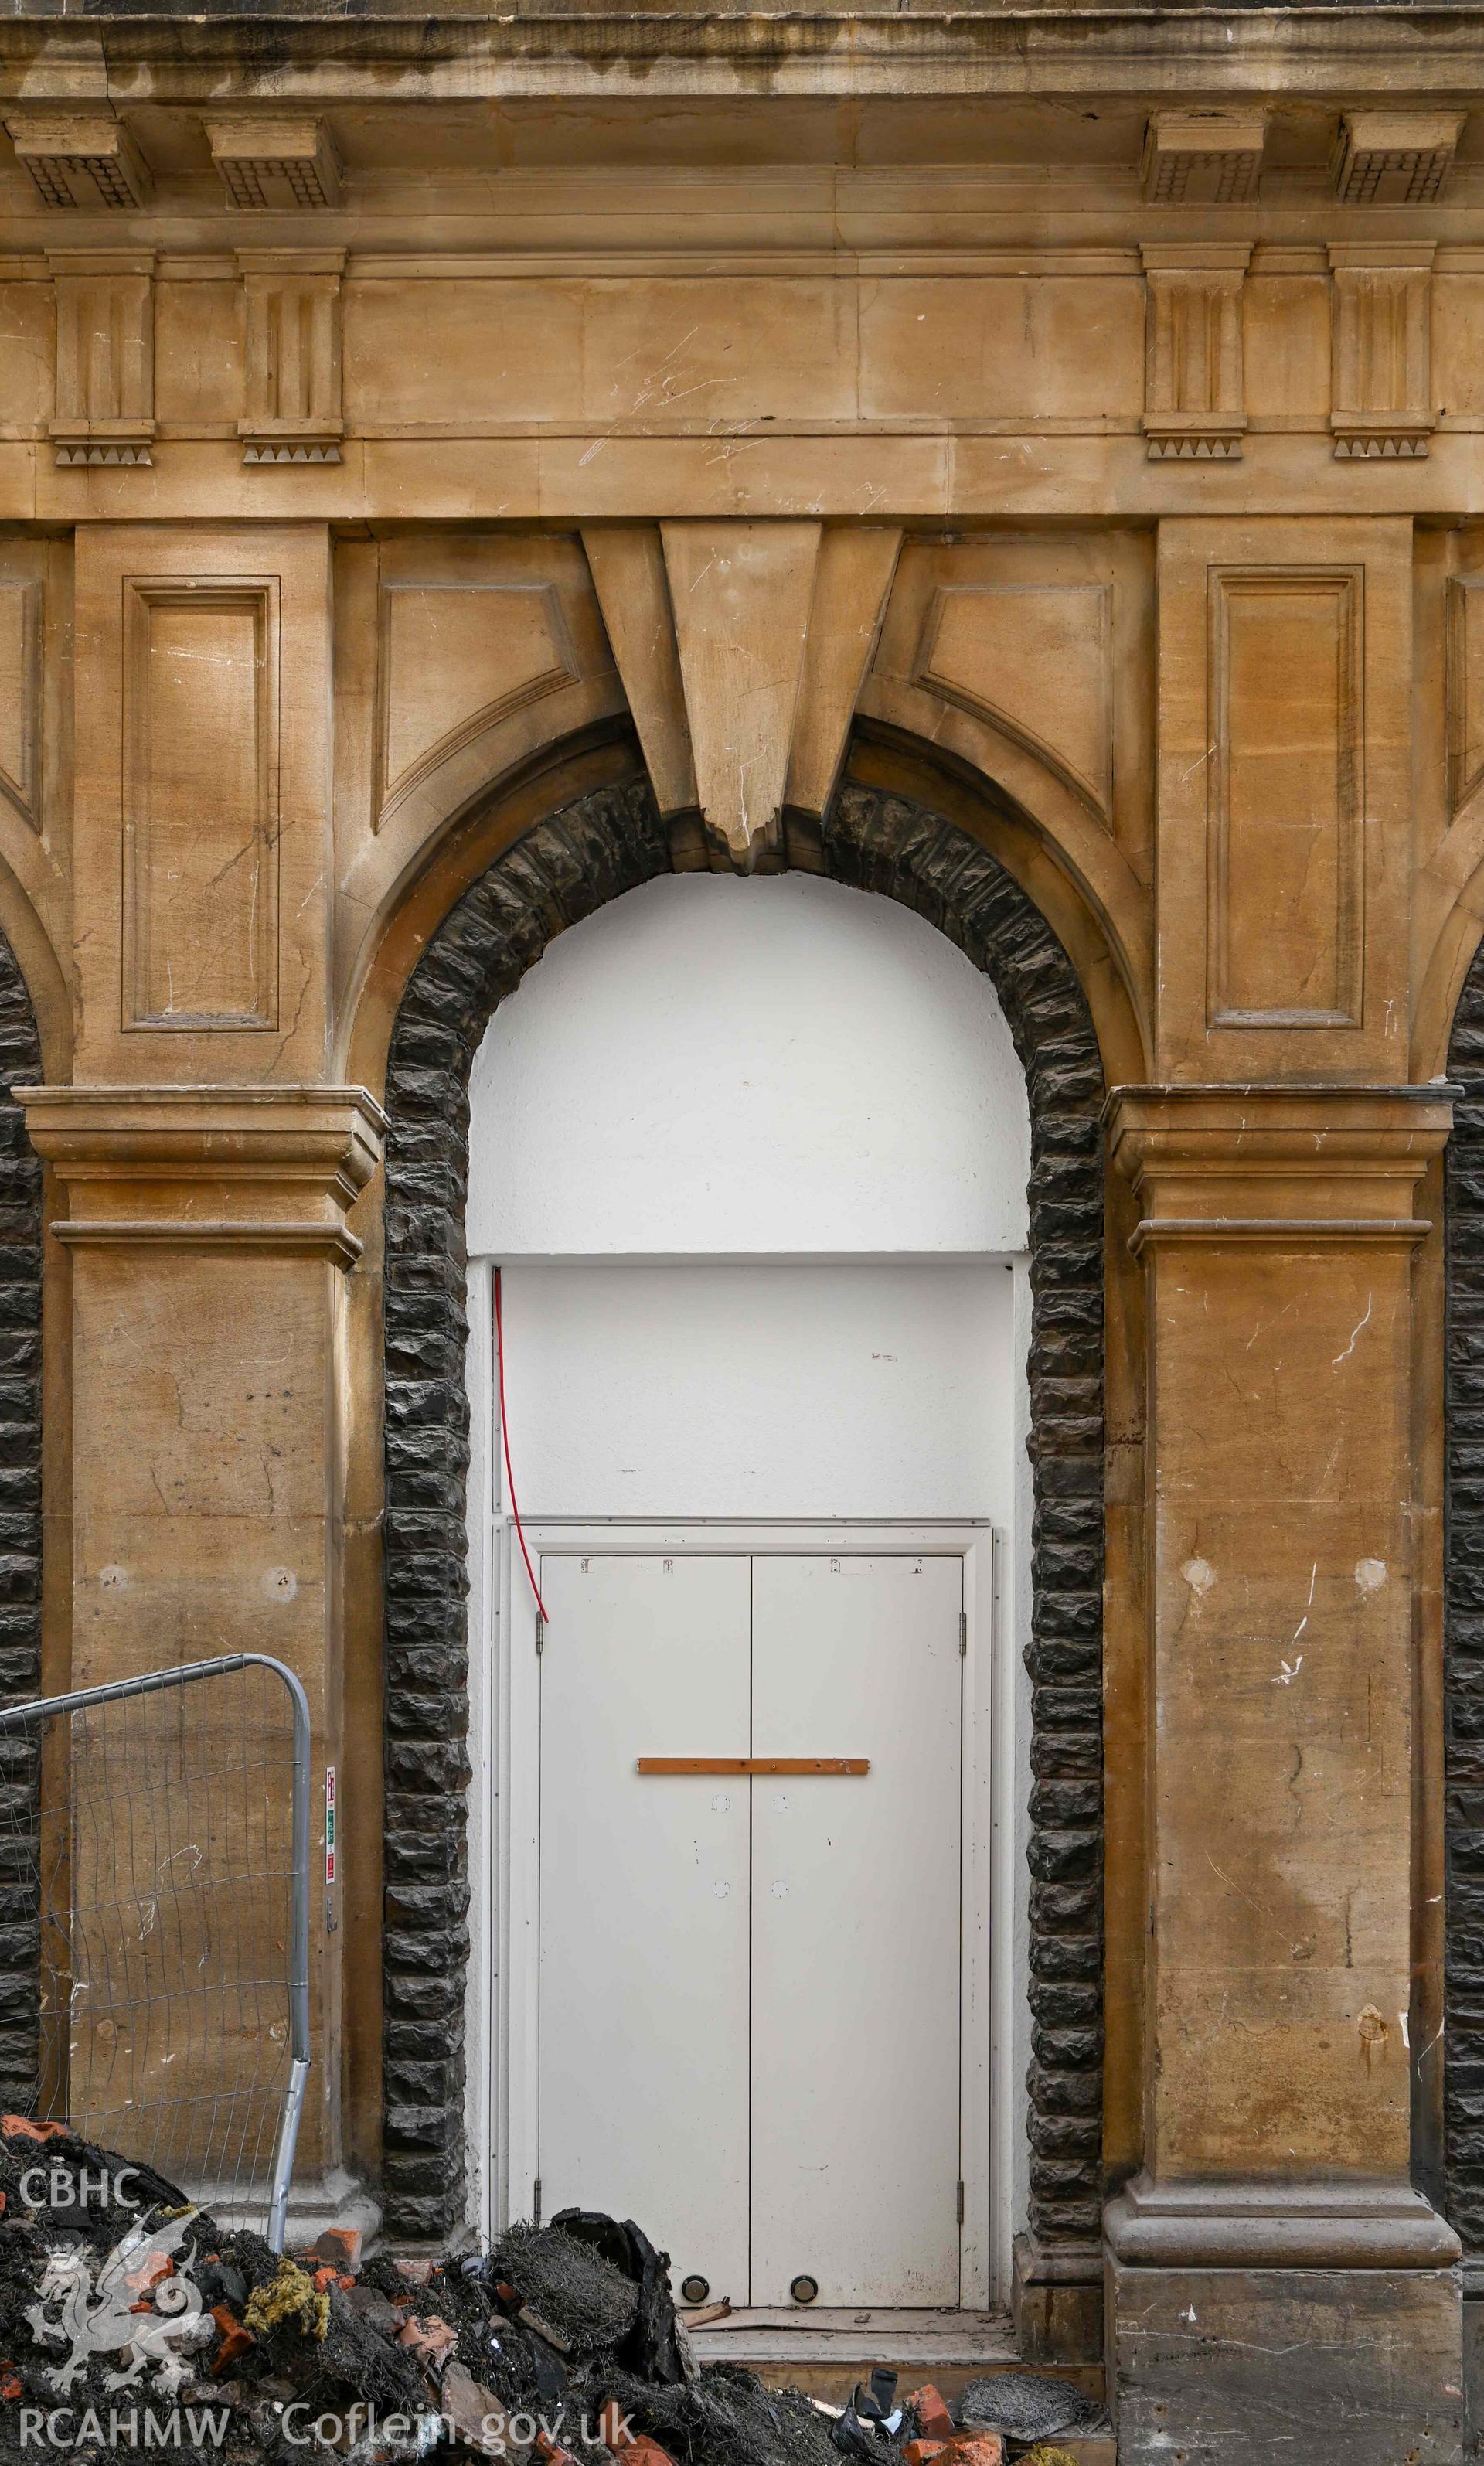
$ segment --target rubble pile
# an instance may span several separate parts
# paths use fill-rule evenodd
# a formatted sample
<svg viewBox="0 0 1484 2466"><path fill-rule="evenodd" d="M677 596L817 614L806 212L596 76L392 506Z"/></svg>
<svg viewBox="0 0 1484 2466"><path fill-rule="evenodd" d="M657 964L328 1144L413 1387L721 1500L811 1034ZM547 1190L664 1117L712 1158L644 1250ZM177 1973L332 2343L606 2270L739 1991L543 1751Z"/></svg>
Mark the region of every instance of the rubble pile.
<svg viewBox="0 0 1484 2466"><path fill-rule="evenodd" d="M62 2450L90 2466L115 2466L149 2448L207 2466L294 2466L330 2452L353 2466L399 2466L438 2451L522 2466L839 2466L843 2456L871 2466L1000 2466L1006 2456L1057 2466L1048 2434L1084 2429L1095 2411L1067 2386L1020 2377L982 2382L951 2407L930 2387L898 2399L892 2375L878 2373L843 2410L763 2383L735 2365L698 2366L670 2293L667 2261L634 2225L581 2210L507 2231L490 2252L408 2260L383 2253L363 2260L358 2235L332 2230L308 2252L277 2256L252 2230L223 2228L150 2169L86 2143L58 2125L0 2118L0 2455L30 2458Z"/></svg>

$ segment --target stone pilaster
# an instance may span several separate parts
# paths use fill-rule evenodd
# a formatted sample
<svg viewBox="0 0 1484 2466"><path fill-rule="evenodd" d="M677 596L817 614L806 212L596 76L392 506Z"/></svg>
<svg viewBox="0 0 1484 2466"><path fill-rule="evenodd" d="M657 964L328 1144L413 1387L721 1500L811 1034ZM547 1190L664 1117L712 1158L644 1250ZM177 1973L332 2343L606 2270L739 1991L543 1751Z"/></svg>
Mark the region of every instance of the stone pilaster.
<svg viewBox="0 0 1484 2466"><path fill-rule="evenodd" d="M1311 2460L1455 2457L1459 2432L1457 2239L1410 2182L1410 1939L1412 1621L1411 1287L1415 1186L1448 1135L1450 1105L1437 1088L1184 1086L1118 1090L1112 1107L1112 1155L1140 1202L1134 1244L1147 1265L1150 1367L1149 1894L1144 2170L1105 2213L1121 2460L1140 2466L1187 2442L1214 2466L1263 2453L1260 2427L1282 2424Z"/></svg>
<svg viewBox="0 0 1484 2466"><path fill-rule="evenodd" d="M73 1682L82 1684L232 1650L263 1650L294 1667L307 1690L314 1722L311 1874L324 1879L324 1768L340 1761L344 1273L360 1252L345 1217L378 1165L382 1114L362 1089L284 1086L19 1087L31 1140L66 1194L66 1213L49 1228L73 1252ZM313 2065L301 2141L300 2194L312 2212L349 2190L340 2176L338 1910L320 1880L310 1905ZM375 1823L377 1809L345 1807L342 1822Z"/></svg>

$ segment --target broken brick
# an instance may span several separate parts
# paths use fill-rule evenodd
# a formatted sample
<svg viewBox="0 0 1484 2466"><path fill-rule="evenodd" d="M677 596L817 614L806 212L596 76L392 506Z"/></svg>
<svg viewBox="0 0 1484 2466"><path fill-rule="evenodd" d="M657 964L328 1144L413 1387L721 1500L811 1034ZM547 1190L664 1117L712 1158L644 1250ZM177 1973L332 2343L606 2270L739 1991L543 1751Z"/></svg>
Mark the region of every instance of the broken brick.
<svg viewBox="0 0 1484 2466"><path fill-rule="evenodd" d="M169 2255L155 2252L134 2271L126 2273L124 2282L130 2292L140 2295L147 2295L154 2286L175 2275L175 2264Z"/></svg>
<svg viewBox="0 0 1484 2466"><path fill-rule="evenodd" d="M13 2115L0 2116L0 2132L9 2138L20 2137L42 2144L54 2139L67 2137L67 2126L57 2122L38 2122L31 2119Z"/></svg>
<svg viewBox="0 0 1484 2466"><path fill-rule="evenodd" d="M902 2454L909 2466L929 2466L929 2461L945 2457L947 2454L947 2444L939 2438L921 2436L909 2441Z"/></svg>
<svg viewBox="0 0 1484 2466"><path fill-rule="evenodd" d="M211 2315L222 2336L222 2343L212 2365L213 2376L219 2376L253 2347L256 2342L252 2334L224 2303L214 2306Z"/></svg>
<svg viewBox="0 0 1484 2466"><path fill-rule="evenodd" d="M457 2344L457 2332L438 2316L415 2317L409 2319L398 2333L398 2343L411 2349L418 2361L431 2369L439 2369Z"/></svg>
<svg viewBox="0 0 1484 2466"><path fill-rule="evenodd" d="M959 2432L953 2441L945 2446L942 2457L942 2466L1003 2466L1003 2443L1001 2435L995 2432Z"/></svg>
<svg viewBox="0 0 1484 2466"><path fill-rule="evenodd" d="M20 2376L11 2365L0 2365L0 2400L13 2403L23 2396L23 2384Z"/></svg>
<svg viewBox="0 0 1484 2466"><path fill-rule="evenodd" d="M528 2303L523 2303L514 2316L519 2324L531 2332L556 2352L564 2355L570 2352L572 2342L566 2335Z"/></svg>
<svg viewBox="0 0 1484 2466"><path fill-rule="evenodd" d="M363 2237L359 2230L349 2228L329 2228L318 2236L312 2248L313 2255L338 2271L348 2273L353 2277L360 2269Z"/></svg>
<svg viewBox="0 0 1484 2466"><path fill-rule="evenodd" d="M598 2418L599 2435L606 2448L622 2460L622 2466L675 2466L671 2456L653 2436L635 2430L618 2400L610 2400L603 2406Z"/></svg>
<svg viewBox="0 0 1484 2466"><path fill-rule="evenodd" d="M934 2384L925 2384L906 2398L904 2406L913 2413L918 2432L923 2436L940 2443L953 2439L956 2428L947 2403Z"/></svg>

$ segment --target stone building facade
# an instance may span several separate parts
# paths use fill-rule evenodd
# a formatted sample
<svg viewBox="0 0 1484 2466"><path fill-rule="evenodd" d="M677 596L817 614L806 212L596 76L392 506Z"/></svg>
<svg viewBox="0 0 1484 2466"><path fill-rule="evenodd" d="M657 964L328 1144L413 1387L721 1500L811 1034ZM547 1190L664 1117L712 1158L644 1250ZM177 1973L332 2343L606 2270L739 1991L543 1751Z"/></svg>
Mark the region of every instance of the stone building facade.
<svg viewBox="0 0 1484 2466"><path fill-rule="evenodd" d="M371 2182L396 2233L445 2236L463 2220L467 1725L463 1229L469 1060L494 1009L562 930L663 872L813 872L905 901L990 974L1025 1066L1033 1129L1030 1388L1035 1471L1028 2200L1016 2248L1016 2333L1037 2360L1107 2359L1127 2459L1291 2457L1461 2457L1470 2300L1484 2255L1484 32L1477 9L687 11L314 10L10 10L0 21L0 1050L7 1081L0 1256L0 1677L21 1695L239 1644L298 1667L347 1812L334 1929L317 1937L308 2171Z"/></svg>

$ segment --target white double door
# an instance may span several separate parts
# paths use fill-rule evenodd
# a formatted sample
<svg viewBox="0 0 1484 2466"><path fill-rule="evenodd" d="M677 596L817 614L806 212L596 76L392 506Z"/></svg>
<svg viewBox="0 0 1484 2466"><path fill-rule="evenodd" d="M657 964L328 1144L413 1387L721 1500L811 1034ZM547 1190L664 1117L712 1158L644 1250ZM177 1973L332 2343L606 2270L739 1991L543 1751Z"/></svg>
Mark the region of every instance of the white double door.
<svg viewBox="0 0 1484 2466"><path fill-rule="evenodd" d="M959 2300L962 1669L963 1560L956 1556L543 1556L540 1572L548 1617L541 1665L538 2169L545 2214L573 2203L635 2218L672 2257L675 2283L694 2275L735 2303L788 2304L795 2280L814 2279L822 2304L951 2306ZM789 1768L816 1760L868 1768L815 1774ZM641 1770L641 1765L711 1764L710 1771Z"/></svg>

